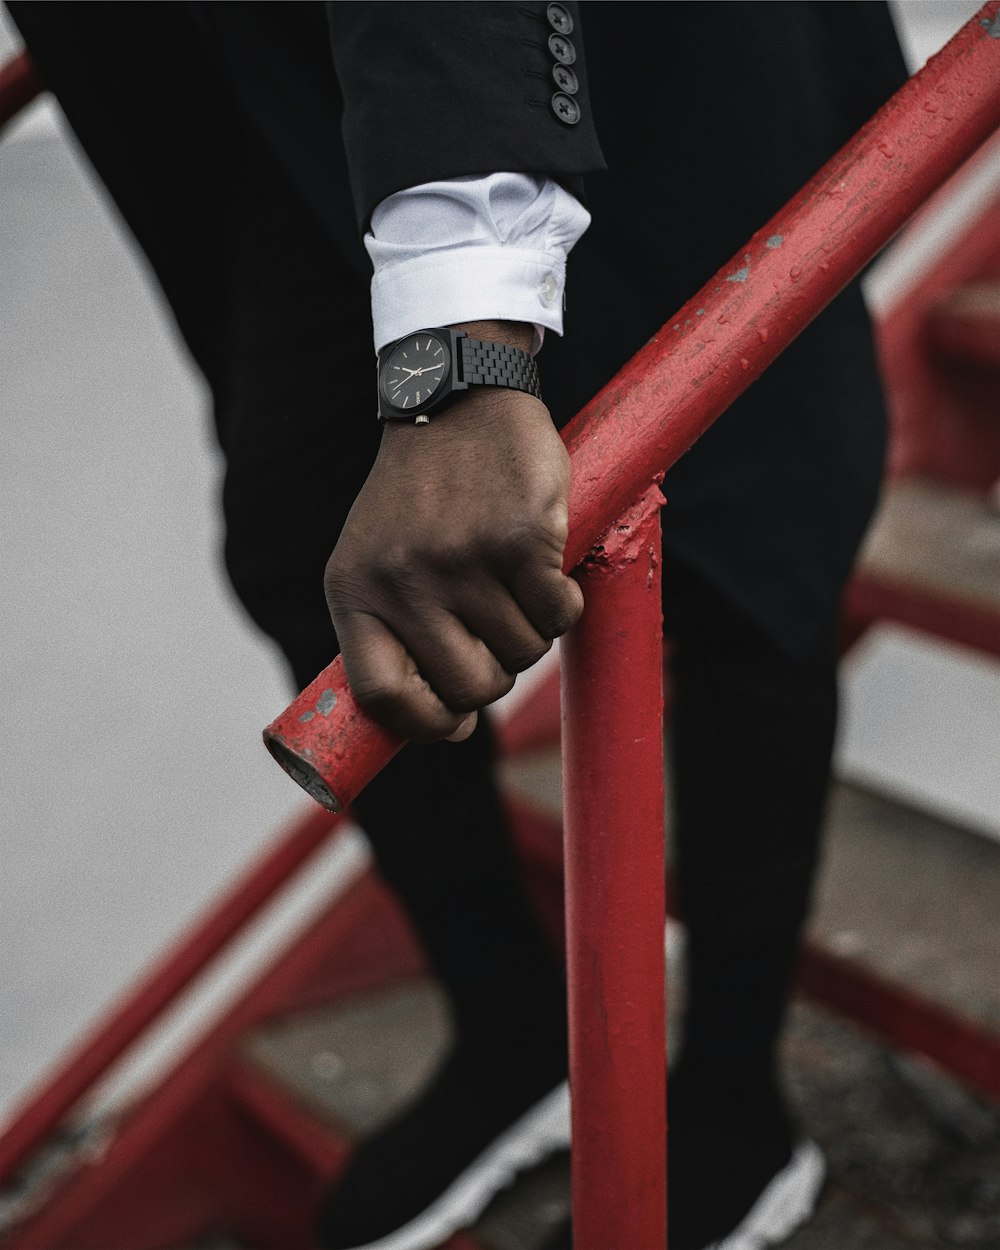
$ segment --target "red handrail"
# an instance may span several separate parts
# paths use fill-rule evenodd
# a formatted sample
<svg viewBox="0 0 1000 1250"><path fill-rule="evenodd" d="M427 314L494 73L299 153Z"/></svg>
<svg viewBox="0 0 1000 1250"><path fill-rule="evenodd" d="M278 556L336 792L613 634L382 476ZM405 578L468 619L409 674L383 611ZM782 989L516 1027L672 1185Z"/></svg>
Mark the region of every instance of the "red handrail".
<svg viewBox="0 0 1000 1250"><path fill-rule="evenodd" d="M43 89L32 62L27 53L22 52L0 68L0 131L18 113L32 101Z"/></svg>
<svg viewBox="0 0 1000 1250"><path fill-rule="evenodd" d="M911 78L836 156L668 323L573 420L563 435L572 457L569 536L564 567L574 568L602 533L672 464L850 281L942 182L1000 125L1000 4L990 0L918 74ZM353 701L339 657L265 731L265 742L278 761L319 801L334 811L349 803L401 746L401 741L369 719Z"/></svg>

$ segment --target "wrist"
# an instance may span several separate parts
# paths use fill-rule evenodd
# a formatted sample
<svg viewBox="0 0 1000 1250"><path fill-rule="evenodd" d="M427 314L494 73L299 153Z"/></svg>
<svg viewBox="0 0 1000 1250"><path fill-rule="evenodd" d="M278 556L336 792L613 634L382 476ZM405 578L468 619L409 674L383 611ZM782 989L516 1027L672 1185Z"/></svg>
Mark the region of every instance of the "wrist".
<svg viewBox="0 0 1000 1250"><path fill-rule="evenodd" d="M534 328L528 323L482 318L455 326L430 327L408 334L378 354L378 381L379 419L425 425L452 406L465 392L498 389L540 396L538 368L528 348Z"/></svg>
<svg viewBox="0 0 1000 1250"><path fill-rule="evenodd" d="M532 323L498 320L481 320L454 324L451 328L465 331L470 337L480 340L508 345L530 353L533 345L534 337L534 327Z"/></svg>
<svg viewBox="0 0 1000 1250"><path fill-rule="evenodd" d="M495 429L505 435L543 425L554 428L548 409L542 400L521 392L497 388L475 388L463 394L426 425L418 426L411 422L386 421L382 423L382 443L399 444L409 440L426 448L451 440L471 437L474 441L489 438Z"/></svg>

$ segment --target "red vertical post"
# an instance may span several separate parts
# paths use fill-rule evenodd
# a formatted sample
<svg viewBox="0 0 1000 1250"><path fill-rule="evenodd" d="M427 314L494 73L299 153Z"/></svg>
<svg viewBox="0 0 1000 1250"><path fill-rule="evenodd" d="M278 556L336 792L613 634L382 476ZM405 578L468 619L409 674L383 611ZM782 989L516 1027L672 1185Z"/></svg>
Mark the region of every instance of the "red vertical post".
<svg viewBox="0 0 1000 1250"><path fill-rule="evenodd" d="M653 1250L666 1244L666 1104L662 706L659 491L654 487L603 539L576 571L587 602L582 620L562 643L562 680L567 949L569 987L574 1247L578 1250Z"/></svg>

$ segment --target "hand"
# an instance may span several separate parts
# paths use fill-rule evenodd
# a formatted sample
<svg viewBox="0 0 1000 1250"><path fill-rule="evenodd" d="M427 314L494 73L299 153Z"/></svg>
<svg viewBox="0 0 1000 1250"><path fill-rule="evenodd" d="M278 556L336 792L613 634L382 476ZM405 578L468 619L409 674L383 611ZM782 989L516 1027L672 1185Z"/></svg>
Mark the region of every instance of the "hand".
<svg viewBox="0 0 1000 1250"><path fill-rule="evenodd" d="M562 556L567 534L568 457L543 403L521 392L487 388L470 391L427 426L386 422L376 463L354 505L327 567L326 593L353 694L371 715L401 736L423 742L468 736L475 724L473 713L510 690L516 674L533 665L580 616L583 597L577 584L562 573Z"/></svg>

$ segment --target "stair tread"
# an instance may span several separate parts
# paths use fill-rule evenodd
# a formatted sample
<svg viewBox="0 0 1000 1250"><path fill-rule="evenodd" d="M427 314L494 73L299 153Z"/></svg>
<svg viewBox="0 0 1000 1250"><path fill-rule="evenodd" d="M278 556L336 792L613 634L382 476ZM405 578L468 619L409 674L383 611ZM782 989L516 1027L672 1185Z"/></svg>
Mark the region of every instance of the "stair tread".
<svg viewBox="0 0 1000 1250"><path fill-rule="evenodd" d="M785 1069L793 1106L804 1130L825 1152L830 1181L816 1218L786 1243L788 1250L911 1250L915 1247L963 1246L968 1250L991 1250L1000 1243L1000 1206L997 1202L997 1177L1000 1166L1000 1109L973 1097L934 1070L901 1062L863 1030L826 1011L800 1001L794 1005L785 1042Z"/></svg>
<svg viewBox="0 0 1000 1250"><path fill-rule="evenodd" d="M788 1243L789 1250L905 1250L914 1245L949 1244L961 1221L962 1244L972 1250L985 1250L994 1243L997 1215L987 1190L1000 1158L1000 1111L970 1097L945 1078L931 1075L930 1095L872 1036L823 1010L800 1001L794 1008L785 1046L791 1097L805 1132L820 1144L828 1160L832 1180L815 1219ZM398 1057L410 1074L402 1082L414 1093L416 1071L427 1074L442 1055L447 1026L441 995L432 982L423 978L271 1022L248 1041L247 1051L273 1075L341 1120L353 1114L371 1130L405 1100L393 1073L383 1066ZM517 1183L497 1196L472 1231L474 1239L491 1250L538 1250L569 1213L569 1163L564 1152L519 1177ZM355 1081L376 1078L380 1094L378 1115L367 1098L359 1115ZM673 987L676 991L680 968L671 966Z"/></svg>
<svg viewBox="0 0 1000 1250"><path fill-rule="evenodd" d="M858 563L862 574L886 577L920 586L941 595L972 601L981 606L1000 612L1000 514L985 498L922 479L905 479L892 484L887 488Z"/></svg>
<svg viewBox="0 0 1000 1250"><path fill-rule="evenodd" d="M914 988L926 998L995 1027L1000 1027L1000 978L997 974L1000 933L996 901L1000 896L1000 846L987 839L882 796L838 784L832 797L824 862L811 931L826 946L870 966L898 983Z"/></svg>
<svg viewBox="0 0 1000 1250"><path fill-rule="evenodd" d="M966 1094L944 1076L930 1074L930 1096L907 1072L920 1066L900 1059L864 1031L801 1000L794 1008L786 1044L791 1091L802 1125L827 1153L832 1178L815 1219L789 1242L789 1250L910 1250L914 1247L960 1242L970 1250L988 1250L999 1237L993 1178L1000 1160L1000 1112ZM832 797L824 872L813 928L821 942L967 1015L1000 1024L1000 986L995 984L996 900L1000 883L1000 846L889 800L838 784ZM451 1037L446 1005L435 983L422 976L269 1021L245 1040L244 1053L329 1123L362 1136L374 1131L415 1094L445 1053ZM489 1250L538 1250L569 1210L568 1161L559 1154L496 1197L472 1233ZM504 762L507 781L516 790L556 801L560 765L557 754ZM669 984L673 1021L682 995L678 962L672 959Z"/></svg>
<svg viewBox="0 0 1000 1250"><path fill-rule="evenodd" d="M346 998L328 1006L302 1011L270 1021L247 1036L242 1052L279 1082L292 1088L300 1100L324 1119L354 1135L365 1136L386 1122L426 1081L450 1044L451 1032L444 996L431 980L423 978Z"/></svg>
<svg viewBox="0 0 1000 1250"><path fill-rule="evenodd" d="M823 946L850 957L936 1003L1000 1029L1000 978L997 974L1000 928L996 901L1000 896L1000 844L904 804L841 783L833 787L828 817L824 859L812 924L812 934ZM557 809L560 793L560 763L556 751L503 762L505 784L551 811Z"/></svg>

